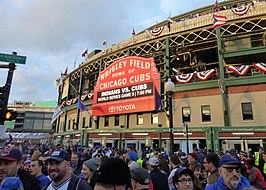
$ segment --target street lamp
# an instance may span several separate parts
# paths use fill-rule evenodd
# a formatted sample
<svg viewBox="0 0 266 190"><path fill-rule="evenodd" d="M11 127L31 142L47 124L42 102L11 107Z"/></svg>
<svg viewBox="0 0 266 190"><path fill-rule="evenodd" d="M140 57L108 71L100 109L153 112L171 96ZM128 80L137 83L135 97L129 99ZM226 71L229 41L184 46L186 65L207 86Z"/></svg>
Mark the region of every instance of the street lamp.
<svg viewBox="0 0 266 190"><path fill-rule="evenodd" d="M172 97L174 89L174 84L170 78L168 78L168 80L165 84L165 90L167 94L169 107L169 122L170 138L170 153L171 155L175 152L173 150L174 142L173 125L173 119L172 102Z"/></svg>

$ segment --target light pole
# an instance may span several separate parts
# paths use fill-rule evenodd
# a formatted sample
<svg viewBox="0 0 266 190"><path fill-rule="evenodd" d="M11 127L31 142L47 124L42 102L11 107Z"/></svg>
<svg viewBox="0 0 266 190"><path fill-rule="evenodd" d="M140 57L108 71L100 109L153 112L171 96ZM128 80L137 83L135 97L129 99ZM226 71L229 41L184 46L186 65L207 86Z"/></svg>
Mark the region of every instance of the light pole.
<svg viewBox="0 0 266 190"><path fill-rule="evenodd" d="M119 138L119 149L122 150L122 141L123 129L125 126L124 125L120 125L120 129Z"/></svg>
<svg viewBox="0 0 266 190"><path fill-rule="evenodd" d="M186 122L184 122L184 129L186 136L186 152L188 156L189 150L189 145L188 132L188 126Z"/></svg>
<svg viewBox="0 0 266 190"><path fill-rule="evenodd" d="M168 80L165 84L165 90L167 94L169 107L169 122L170 138L170 154L171 156L174 152L173 150L174 142L173 125L173 118L172 101L172 97L174 89L174 84L170 78L168 78Z"/></svg>
<svg viewBox="0 0 266 190"><path fill-rule="evenodd" d="M162 124L158 124L159 130L159 148L161 152L162 146L162 131L161 130Z"/></svg>

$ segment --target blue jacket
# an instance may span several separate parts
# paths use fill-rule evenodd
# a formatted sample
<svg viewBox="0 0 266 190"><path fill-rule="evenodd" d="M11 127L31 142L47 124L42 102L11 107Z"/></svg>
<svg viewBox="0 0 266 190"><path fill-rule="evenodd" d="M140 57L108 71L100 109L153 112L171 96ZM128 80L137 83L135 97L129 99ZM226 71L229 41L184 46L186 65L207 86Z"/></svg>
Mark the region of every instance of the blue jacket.
<svg viewBox="0 0 266 190"><path fill-rule="evenodd" d="M223 179L221 178L223 177L219 177L217 182L206 187L205 190L230 190L224 183ZM234 190L242 190L244 188L252 188L256 189L254 187L250 185L249 181L244 177L242 175L239 183L236 189Z"/></svg>

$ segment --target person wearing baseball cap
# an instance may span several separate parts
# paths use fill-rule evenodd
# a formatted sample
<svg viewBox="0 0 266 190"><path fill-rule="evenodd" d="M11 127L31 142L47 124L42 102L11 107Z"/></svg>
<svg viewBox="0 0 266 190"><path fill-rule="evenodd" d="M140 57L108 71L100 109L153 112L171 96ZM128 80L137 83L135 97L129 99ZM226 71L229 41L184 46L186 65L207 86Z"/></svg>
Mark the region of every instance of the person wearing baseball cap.
<svg viewBox="0 0 266 190"><path fill-rule="evenodd" d="M140 167L130 170L131 174L131 185L133 190L140 190L149 189L149 185L151 182L150 174L149 173L146 169L142 168L138 168Z"/></svg>
<svg viewBox="0 0 266 190"><path fill-rule="evenodd" d="M219 164L219 171L220 177L219 177L217 182L206 187L205 190L218 190L222 189L229 190L241 190L245 188L254 188L254 187L250 185L249 181L244 177L241 174L241 164L239 159L232 155L225 155L221 157Z"/></svg>
<svg viewBox="0 0 266 190"><path fill-rule="evenodd" d="M6 149L1 153L0 158L0 182L2 182L5 178L12 177L18 177L20 181L20 188L26 190L31 190L33 189L40 190L39 183L39 181L28 173L22 169L22 153L19 149L15 148L8 148L10 149Z"/></svg>
<svg viewBox="0 0 266 190"><path fill-rule="evenodd" d="M149 163L151 166L151 170L150 174L154 189L155 190L165 189L164 190L170 189L168 187L168 176L159 169L159 161L157 157L154 156L149 159Z"/></svg>
<svg viewBox="0 0 266 190"><path fill-rule="evenodd" d="M68 153L66 151L62 150L55 150L51 155L51 156L46 159L46 163L48 164L48 173L50 177L53 181L47 185L44 189L51 190L55 190L53 189L60 190L70 189L81 190L86 189L91 190L92 188L82 179L74 174L73 174L72 170L70 166L70 157Z"/></svg>

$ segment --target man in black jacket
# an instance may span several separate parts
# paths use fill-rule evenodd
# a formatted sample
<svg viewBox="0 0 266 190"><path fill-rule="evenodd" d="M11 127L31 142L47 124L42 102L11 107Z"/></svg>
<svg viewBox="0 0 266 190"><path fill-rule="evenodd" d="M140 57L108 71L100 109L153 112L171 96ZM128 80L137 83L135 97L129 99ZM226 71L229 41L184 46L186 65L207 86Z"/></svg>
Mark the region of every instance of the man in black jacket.
<svg viewBox="0 0 266 190"><path fill-rule="evenodd" d="M66 151L62 150L57 150L52 153L50 157L48 157L46 161L48 164L48 171L49 175L52 180L52 182L45 188L43 189L50 190L61 190L65 189L70 190L91 190L91 187L88 185L89 184L77 176L73 174L72 175L72 170L70 166L70 157L68 153Z"/></svg>
<svg viewBox="0 0 266 190"><path fill-rule="evenodd" d="M40 190L39 183L39 182L36 178L32 176L27 172L25 170L21 169L22 163L22 153L19 149L13 148L9 149L6 149L1 153L0 158L0 182L2 182L4 178L11 177L18 177L20 181L20 189L29 190Z"/></svg>

